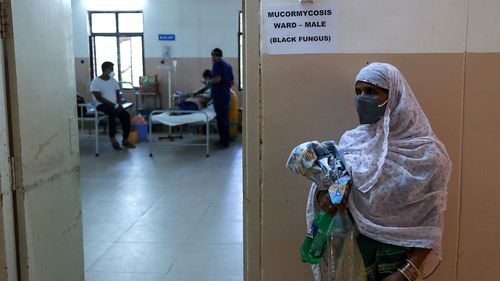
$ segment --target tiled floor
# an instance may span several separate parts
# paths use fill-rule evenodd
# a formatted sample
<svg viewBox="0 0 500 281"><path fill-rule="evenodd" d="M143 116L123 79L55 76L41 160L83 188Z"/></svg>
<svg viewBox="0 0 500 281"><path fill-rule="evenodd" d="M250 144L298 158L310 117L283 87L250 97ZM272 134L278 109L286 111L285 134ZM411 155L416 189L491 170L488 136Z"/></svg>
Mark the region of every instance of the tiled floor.
<svg viewBox="0 0 500 281"><path fill-rule="evenodd" d="M242 159L240 142L234 143L228 150L213 150L210 158L205 157L204 148L169 145L161 144L154 147L154 158L150 158L147 143L142 143L134 150L113 151L104 136L101 142L101 156L96 158L93 153L93 142L91 138L81 137L81 192L82 198L86 281L243 281L242 210Z"/></svg>

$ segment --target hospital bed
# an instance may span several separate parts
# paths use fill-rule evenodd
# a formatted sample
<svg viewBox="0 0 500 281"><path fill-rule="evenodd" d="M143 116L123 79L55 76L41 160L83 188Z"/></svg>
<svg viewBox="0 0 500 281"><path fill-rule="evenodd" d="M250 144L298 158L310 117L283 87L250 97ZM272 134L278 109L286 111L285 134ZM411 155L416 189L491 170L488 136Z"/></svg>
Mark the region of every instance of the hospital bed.
<svg viewBox="0 0 500 281"><path fill-rule="evenodd" d="M206 132L205 143L201 144L176 143L177 145L200 146L206 146L206 157L210 157L209 146L209 136L210 138L209 129L210 123L213 121L216 115L213 107L209 107L198 111L176 110L171 109L169 110L155 110L150 113L149 118L149 138L150 152L149 156L153 158L153 149L152 126L154 124L160 124L172 127L191 124L206 125Z"/></svg>
<svg viewBox="0 0 500 281"><path fill-rule="evenodd" d="M100 112L98 112L92 104L78 104L78 120L80 123L80 134L84 129L84 121L92 121L94 124L95 146L95 156L99 156L99 135L98 126L101 121L107 121L107 116Z"/></svg>
<svg viewBox="0 0 500 281"><path fill-rule="evenodd" d="M108 117L103 113L98 111L92 103L85 103L81 104L77 104L78 116L78 120L80 123L80 134L82 134L84 127L84 122L87 121L93 122L94 127L95 149L95 156L98 157L99 155L99 130L98 132L99 123L103 121L106 122L108 121ZM134 105L130 102L124 102L122 105L125 110L130 108Z"/></svg>

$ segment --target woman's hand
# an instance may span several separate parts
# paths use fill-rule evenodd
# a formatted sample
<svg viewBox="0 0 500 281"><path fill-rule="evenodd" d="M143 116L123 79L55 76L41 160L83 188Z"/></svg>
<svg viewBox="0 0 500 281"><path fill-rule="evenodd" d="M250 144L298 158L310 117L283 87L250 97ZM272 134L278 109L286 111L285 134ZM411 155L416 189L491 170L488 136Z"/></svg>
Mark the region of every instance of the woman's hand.
<svg viewBox="0 0 500 281"><path fill-rule="evenodd" d="M396 271L396 272L388 276L381 281L407 281L406 277L398 271Z"/></svg>
<svg viewBox="0 0 500 281"><path fill-rule="evenodd" d="M330 196L328 192L329 191L325 191L321 190L317 192L316 197L317 202L322 210L328 213L332 216L334 216L338 210L338 208L332 204Z"/></svg>

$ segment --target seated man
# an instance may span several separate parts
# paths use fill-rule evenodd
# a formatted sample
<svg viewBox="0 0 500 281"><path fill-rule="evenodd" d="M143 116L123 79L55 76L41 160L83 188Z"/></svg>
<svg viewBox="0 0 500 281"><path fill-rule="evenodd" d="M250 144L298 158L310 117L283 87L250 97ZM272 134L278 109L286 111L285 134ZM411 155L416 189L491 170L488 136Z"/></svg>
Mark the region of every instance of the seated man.
<svg viewBox="0 0 500 281"><path fill-rule="evenodd" d="M93 94L97 110L103 112L108 116L109 132L110 140L113 148L117 150L121 150L121 147L115 138L116 130L116 118L118 118L122 126L123 136L122 141L122 145L128 148L136 148L133 144L128 141L128 137L130 132L131 126L130 116L126 110L122 107L122 103L119 91L120 89L118 82L114 78L114 64L108 61L107 61L102 64L102 75L93 79L90 86L90 90Z"/></svg>

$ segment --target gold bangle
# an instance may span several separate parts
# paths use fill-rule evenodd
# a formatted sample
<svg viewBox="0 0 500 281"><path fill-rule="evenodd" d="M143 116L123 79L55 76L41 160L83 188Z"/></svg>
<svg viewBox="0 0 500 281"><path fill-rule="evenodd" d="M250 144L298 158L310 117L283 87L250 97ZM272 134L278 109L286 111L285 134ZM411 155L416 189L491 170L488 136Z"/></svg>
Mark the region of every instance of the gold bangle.
<svg viewBox="0 0 500 281"><path fill-rule="evenodd" d="M398 268L397 270L409 281L414 281L410 279L402 269Z"/></svg>
<svg viewBox="0 0 500 281"><path fill-rule="evenodd" d="M410 259L406 259L406 260L413 268L416 272L418 277L421 277L422 276L419 270L415 265Z"/></svg>
<svg viewBox="0 0 500 281"><path fill-rule="evenodd" d="M418 270L415 269L414 265L411 264L413 263L407 261L402 267L401 267L397 269L400 273L404 275L405 278L409 281L415 281L420 276Z"/></svg>

